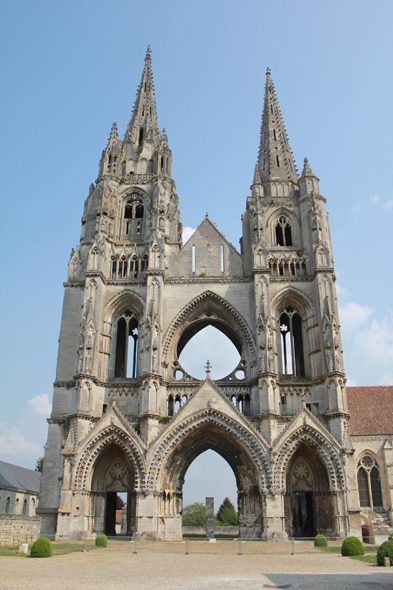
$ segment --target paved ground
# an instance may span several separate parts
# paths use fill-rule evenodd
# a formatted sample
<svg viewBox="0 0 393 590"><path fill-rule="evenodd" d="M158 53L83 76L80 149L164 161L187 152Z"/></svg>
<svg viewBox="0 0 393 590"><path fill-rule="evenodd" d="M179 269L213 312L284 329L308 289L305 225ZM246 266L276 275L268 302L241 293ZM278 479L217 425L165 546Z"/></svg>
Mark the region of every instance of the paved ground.
<svg viewBox="0 0 393 590"><path fill-rule="evenodd" d="M136 556L132 551L133 546L128 543L110 543L106 549L55 556L49 559L34 559L19 557L0 557L0 586L1 590L123 590L249 590L275 588L288 588L310 590L393 590L393 568L381 568L334 554L319 553L304 544L296 548L296 555L290 555L290 544L274 543L243 543L243 555L238 555L238 545L236 541L218 541L215 545L204 542L190 542L190 554L185 556L185 543L175 542L139 543Z"/></svg>

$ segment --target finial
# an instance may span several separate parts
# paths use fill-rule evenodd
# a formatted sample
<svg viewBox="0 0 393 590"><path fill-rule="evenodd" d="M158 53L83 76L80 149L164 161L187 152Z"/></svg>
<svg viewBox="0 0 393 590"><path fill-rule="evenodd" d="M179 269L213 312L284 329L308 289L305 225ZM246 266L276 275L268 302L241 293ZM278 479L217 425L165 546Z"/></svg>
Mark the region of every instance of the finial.
<svg viewBox="0 0 393 590"><path fill-rule="evenodd" d="M209 378L210 378L211 366L210 362L211 361L207 360L205 368L206 370L206 377Z"/></svg>
<svg viewBox="0 0 393 590"><path fill-rule="evenodd" d="M151 56L151 50L150 45L148 45L146 54L146 58L150 58Z"/></svg>
<svg viewBox="0 0 393 590"><path fill-rule="evenodd" d="M266 76L270 75L271 71L269 67L267 67L266 75L268 75Z"/></svg>
<svg viewBox="0 0 393 590"><path fill-rule="evenodd" d="M302 176L314 176L314 175L309 165L308 160L307 158L304 158L304 165L302 173L301 177Z"/></svg>
<svg viewBox="0 0 393 590"><path fill-rule="evenodd" d="M209 217L208 212L206 212L205 218L208 219Z"/></svg>

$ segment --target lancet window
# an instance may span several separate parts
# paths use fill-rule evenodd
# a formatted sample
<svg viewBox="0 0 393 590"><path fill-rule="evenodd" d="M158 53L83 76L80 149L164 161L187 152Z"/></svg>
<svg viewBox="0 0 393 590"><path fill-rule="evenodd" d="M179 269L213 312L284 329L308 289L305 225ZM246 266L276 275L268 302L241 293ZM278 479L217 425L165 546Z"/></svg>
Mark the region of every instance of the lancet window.
<svg viewBox="0 0 393 590"><path fill-rule="evenodd" d="M137 320L130 310L126 310L118 320L117 325L116 353L115 366L115 378L136 378L137 374L138 339L138 324Z"/></svg>
<svg viewBox="0 0 393 590"><path fill-rule="evenodd" d="M360 507L378 508L383 506L380 470L374 459L371 455L365 454L359 462L357 475Z"/></svg>
<svg viewBox="0 0 393 590"><path fill-rule="evenodd" d="M127 201L125 205L124 214L124 232L126 236L132 237L140 236L143 231L144 209L143 201L138 193L133 193Z"/></svg>
<svg viewBox="0 0 393 590"><path fill-rule="evenodd" d="M302 322L300 314L291 306L287 306L280 316L279 325L281 340L281 351L282 373L285 375L300 376L304 376L304 359L302 329Z"/></svg>
<svg viewBox="0 0 393 590"><path fill-rule="evenodd" d="M275 228L275 237L277 246L289 247L293 245L292 236L291 224L290 223L285 216L280 216L276 223Z"/></svg>

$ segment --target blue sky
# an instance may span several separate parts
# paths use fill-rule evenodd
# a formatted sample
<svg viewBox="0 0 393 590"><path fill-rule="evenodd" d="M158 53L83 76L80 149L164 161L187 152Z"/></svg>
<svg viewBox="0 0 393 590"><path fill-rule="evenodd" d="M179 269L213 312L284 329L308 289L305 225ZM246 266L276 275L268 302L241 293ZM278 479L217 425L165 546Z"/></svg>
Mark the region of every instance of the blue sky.
<svg viewBox="0 0 393 590"><path fill-rule="evenodd" d="M393 384L392 261L393 190L392 185L393 5L391 1L251 1L156 1L94 0L61 2L16 0L3 4L1 18L1 186L1 352L0 459L30 467L42 452L54 381L63 291L70 251L80 240L80 220L89 186L97 177L99 159L115 120L122 137L130 117L148 43L151 47L159 125L166 128L173 155L173 169L184 227L196 229L206 212L236 248L241 234L240 221L256 164L266 68L270 67L292 150L300 172L305 155L319 180L322 194L327 198L338 287L345 367L350 384ZM199 484L200 474L215 471L208 463L192 481L193 463L187 476L186 500L206 495Z"/></svg>

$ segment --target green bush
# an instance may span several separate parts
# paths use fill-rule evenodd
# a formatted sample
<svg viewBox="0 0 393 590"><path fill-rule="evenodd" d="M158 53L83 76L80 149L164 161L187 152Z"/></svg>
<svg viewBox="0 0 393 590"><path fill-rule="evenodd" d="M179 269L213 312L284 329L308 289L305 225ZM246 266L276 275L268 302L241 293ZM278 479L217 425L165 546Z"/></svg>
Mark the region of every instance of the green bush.
<svg viewBox="0 0 393 590"><path fill-rule="evenodd" d="M329 545L325 536L321 534L317 534L315 538L314 539L314 546L317 547L326 547Z"/></svg>
<svg viewBox="0 0 393 590"><path fill-rule="evenodd" d="M361 556L365 553L363 545L359 539L355 537L347 537L343 542L341 548L341 552L342 556Z"/></svg>
<svg viewBox="0 0 393 590"><path fill-rule="evenodd" d="M107 547L107 541L108 543L107 537L105 534L101 534L95 538L95 545L98 547Z"/></svg>
<svg viewBox="0 0 393 590"><path fill-rule="evenodd" d="M393 534L391 534L390 536L389 534L388 541L393 541Z"/></svg>
<svg viewBox="0 0 393 590"><path fill-rule="evenodd" d="M377 552L377 563L380 567L384 565L384 557L389 557L390 559L390 564L393 565L393 540L389 540L382 543Z"/></svg>
<svg viewBox="0 0 393 590"><path fill-rule="evenodd" d="M52 557L52 547L51 543L49 539L45 537L39 537L33 544L31 548L30 556L35 558Z"/></svg>

